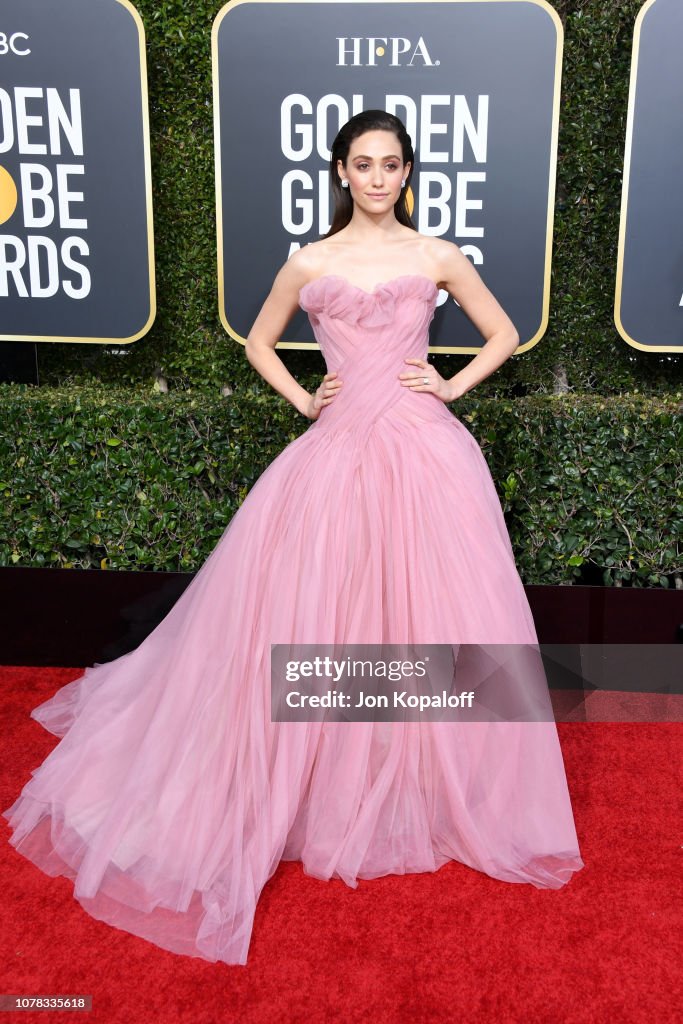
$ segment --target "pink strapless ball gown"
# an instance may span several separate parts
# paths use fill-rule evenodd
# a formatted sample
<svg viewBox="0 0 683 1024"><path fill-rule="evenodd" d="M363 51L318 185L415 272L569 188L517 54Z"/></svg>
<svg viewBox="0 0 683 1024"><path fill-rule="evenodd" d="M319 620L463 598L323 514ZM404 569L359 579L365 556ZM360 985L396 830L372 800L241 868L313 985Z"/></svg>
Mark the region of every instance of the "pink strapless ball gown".
<svg viewBox="0 0 683 1024"><path fill-rule="evenodd" d="M256 482L211 554L170 612L138 648L109 663L97 663L32 711L32 717L61 739L6 812L13 846L45 872L74 879L74 896L91 915L179 954L245 964L258 896L281 859L300 860L309 875L348 883L391 873L432 872L451 859L501 880L559 889L582 865L555 722L274 722L270 720L270 643L538 643L489 467L475 438L434 394L409 391L397 380L407 356L425 357L439 288L424 275L406 274L379 285L370 293L333 274L306 283L300 294L329 370L338 370L344 387L314 423L283 450Z"/></svg>

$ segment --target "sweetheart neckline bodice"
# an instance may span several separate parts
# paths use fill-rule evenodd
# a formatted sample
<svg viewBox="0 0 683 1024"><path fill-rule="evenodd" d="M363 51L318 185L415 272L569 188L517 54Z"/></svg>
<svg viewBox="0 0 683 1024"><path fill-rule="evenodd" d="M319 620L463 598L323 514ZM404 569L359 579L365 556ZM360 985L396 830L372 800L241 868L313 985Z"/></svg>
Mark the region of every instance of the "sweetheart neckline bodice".
<svg viewBox="0 0 683 1024"><path fill-rule="evenodd" d="M433 286L434 291L438 293L439 289L438 285L429 276L422 274L402 274L383 282L376 284L371 291L369 291L355 284L341 275L329 273L321 275L305 283L299 290L299 295L308 287L318 282L328 279L339 280L354 290L359 292L365 296L372 297L381 290L389 288L392 285L405 280L412 279L418 279L423 280L429 283Z"/></svg>

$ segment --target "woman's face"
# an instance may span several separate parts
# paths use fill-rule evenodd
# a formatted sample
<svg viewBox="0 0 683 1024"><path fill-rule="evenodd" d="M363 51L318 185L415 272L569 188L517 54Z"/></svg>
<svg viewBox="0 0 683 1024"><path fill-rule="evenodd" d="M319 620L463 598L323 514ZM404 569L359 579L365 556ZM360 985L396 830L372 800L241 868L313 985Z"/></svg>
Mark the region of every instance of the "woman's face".
<svg viewBox="0 0 683 1024"><path fill-rule="evenodd" d="M345 168L341 160L337 164L340 180L348 179L350 192L355 204L371 213L385 212L393 208L402 191L401 181L407 178L411 164L403 164L401 147L398 138L393 132L385 130L371 130L354 139L351 144Z"/></svg>

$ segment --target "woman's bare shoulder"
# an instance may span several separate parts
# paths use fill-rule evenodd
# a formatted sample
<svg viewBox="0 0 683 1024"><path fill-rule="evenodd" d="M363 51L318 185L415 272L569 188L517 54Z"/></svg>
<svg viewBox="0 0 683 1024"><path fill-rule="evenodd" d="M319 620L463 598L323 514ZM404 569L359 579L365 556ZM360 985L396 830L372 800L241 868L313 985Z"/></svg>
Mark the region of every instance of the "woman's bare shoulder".
<svg viewBox="0 0 683 1024"><path fill-rule="evenodd" d="M291 255L288 262L294 261L301 271L312 276L317 276L334 259L334 255L339 249L339 245L330 239L324 238L306 244Z"/></svg>
<svg viewBox="0 0 683 1024"><path fill-rule="evenodd" d="M465 263L470 267L470 260L456 243L445 238L422 236L424 241L424 252L425 258L433 267L436 280L448 280L455 270L460 271Z"/></svg>
<svg viewBox="0 0 683 1024"><path fill-rule="evenodd" d="M428 255L436 259L446 259L461 251L459 247L456 243L441 237L418 234L419 241L415 243L421 245L426 255Z"/></svg>
<svg viewBox="0 0 683 1024"><path fill-rule="evenodd" d="M410 236L406 235L404 241L405 247L404 251L406 264L422 270L426 276L431 276L437 281L441 281L444 276L444 270L460 252L456 244L445 239L427 235L411 230Z"/></svg>

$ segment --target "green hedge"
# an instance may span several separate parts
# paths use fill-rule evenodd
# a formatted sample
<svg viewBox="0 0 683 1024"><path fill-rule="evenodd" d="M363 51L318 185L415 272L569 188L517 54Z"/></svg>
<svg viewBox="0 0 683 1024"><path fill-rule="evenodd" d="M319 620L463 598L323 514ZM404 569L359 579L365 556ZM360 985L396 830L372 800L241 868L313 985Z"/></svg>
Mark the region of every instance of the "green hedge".
<svg viewBox="0 0 683 1024"><path fill-rule="evenodd" d="M153 396L127 387L104 394L99 388L59 390L0 385L0 413L6 428L0 439L0 486L3 498L0 537L0 564L192 571L200 568L255 480L278 453L311 424L290 405L256 394L236 400L181 392ZM630 395L617 398L534 396L521 399L478 400L466 395L452 408L481 444L500 493L521 576L528 583L592 582L670 587L681 568L683 469L680 400ZM444 523L444 531L458 527L456 511L453 524Z"/></svg>

